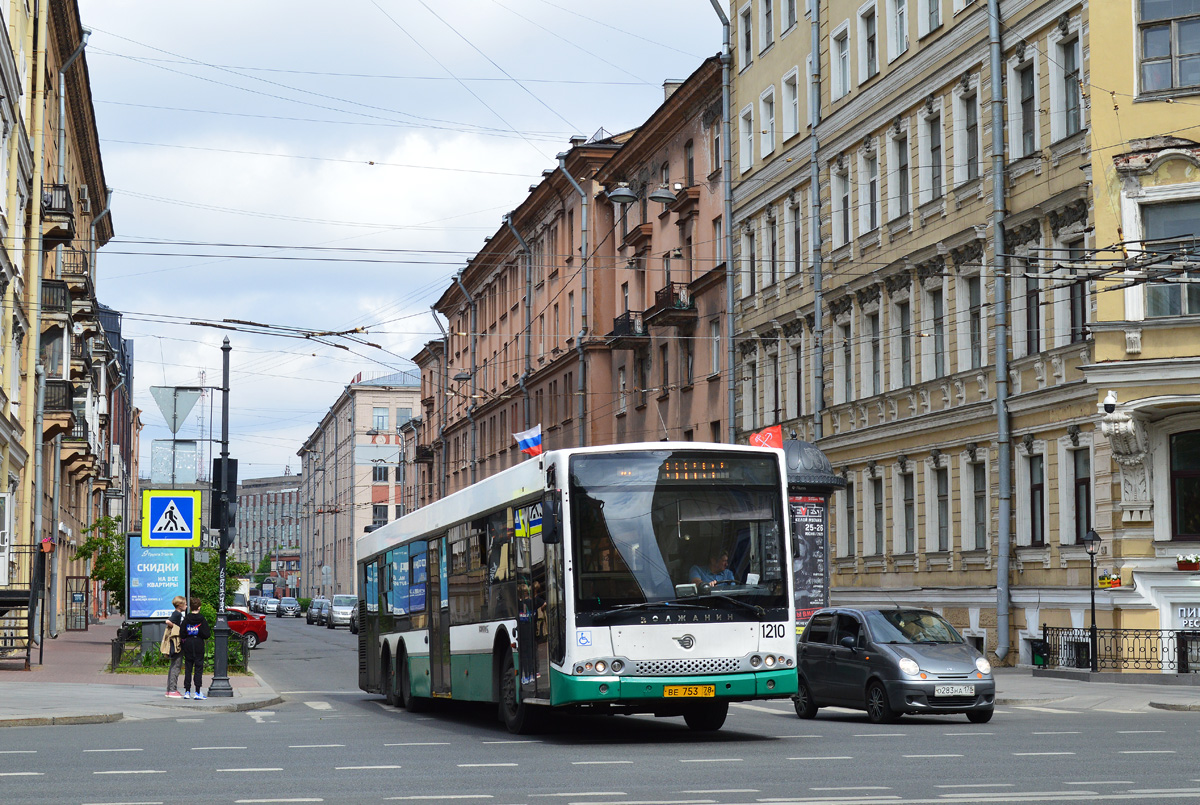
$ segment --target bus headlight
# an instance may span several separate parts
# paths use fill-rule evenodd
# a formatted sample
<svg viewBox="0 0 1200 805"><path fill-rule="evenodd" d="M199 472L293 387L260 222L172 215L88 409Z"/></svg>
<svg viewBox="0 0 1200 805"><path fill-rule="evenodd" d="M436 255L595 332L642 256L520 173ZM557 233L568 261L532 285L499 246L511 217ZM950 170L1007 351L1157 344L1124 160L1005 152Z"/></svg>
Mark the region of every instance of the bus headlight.
<svg viewBox="0 0 1200 805"><path fill-rule="evenodd" d="M619 660L614 660L611 665L611 669L613 673L618 673L623 670L623 662Z"/></svg>
<svg viewBox="0 0 1200 805"><path fill-rule="evenodd" d="M755 668L759 667L762 663L762 657L756 654L750 658L750 662L751 666Z"/></svg>
<svg viewBox="0 0 1200 805"><path fill-rule="evenodd" d="M776 660L773 655L767 655L764 660L765 665L768 669L774 667Z"/></svg>
<svg viewBox="0 0 1200 805"><path fill-rule="evenodd" d="M597 673L604 673L608 665L602 660L595 662L595 669Z"/></svg>

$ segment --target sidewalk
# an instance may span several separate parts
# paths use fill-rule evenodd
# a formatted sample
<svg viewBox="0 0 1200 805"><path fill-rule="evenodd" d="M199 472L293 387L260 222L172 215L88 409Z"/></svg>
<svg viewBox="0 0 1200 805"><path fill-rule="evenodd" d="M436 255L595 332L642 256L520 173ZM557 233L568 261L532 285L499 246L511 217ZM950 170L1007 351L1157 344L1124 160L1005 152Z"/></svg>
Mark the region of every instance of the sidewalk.
<svg viewBox="0 0 1200 805"><path fill-rule="evenodd" d="M42 651L42 664L37 664L38 650L35 646L30 672L22 670L23 660L0 660L0 727L113 722L124 719L175 718L199 711L207 713L244 711L278 704L283 700L258 675L229 677L234 694L233 698L212 698L202 701L165 699L166 673L158 674L114 674L107 671L111 658L111 643L123 619L117 615L89 628L87 632L60 632L57 639L46 639Z"/></svg>
<svg viewBox="0 0 1200 805"><path fill-rule="evenodd" d="M1185 711L1200 711L1200 686L1180 683L1180 674L1138 674L1092 673L1085 671L1052 671L1023 668L996 668L997 706L1050 706L1063 709L1135 712L1153 709Z"/></svg>

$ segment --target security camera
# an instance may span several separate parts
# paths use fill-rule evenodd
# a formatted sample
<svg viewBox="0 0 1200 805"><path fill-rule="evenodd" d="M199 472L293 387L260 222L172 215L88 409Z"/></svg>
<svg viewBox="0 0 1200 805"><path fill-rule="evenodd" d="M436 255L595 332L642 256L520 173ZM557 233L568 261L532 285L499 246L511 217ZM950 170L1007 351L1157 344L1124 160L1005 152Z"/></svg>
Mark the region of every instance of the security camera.
<svg viewBox="0 0 1200 805"><path fill-rule="evenodd" d="M1103 404L1104 411L1108 414L1114 413L1117 402L1117 396L1114 391L1110 390L1104 399Z"/></svg>

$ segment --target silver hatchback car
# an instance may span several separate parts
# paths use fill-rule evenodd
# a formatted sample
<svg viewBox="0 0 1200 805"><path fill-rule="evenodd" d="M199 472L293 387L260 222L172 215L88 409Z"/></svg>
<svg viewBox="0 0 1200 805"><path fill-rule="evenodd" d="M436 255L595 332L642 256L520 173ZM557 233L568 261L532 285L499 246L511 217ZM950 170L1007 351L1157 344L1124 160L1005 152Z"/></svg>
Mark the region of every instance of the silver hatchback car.
<svg viewBox="0 0 1200 805"><path fill-rule="evenodd" d="M965 713L972 723L986 723L993 716L995 684L990 663L941 616L929 610L896 608L882 609L825 608L813 615L798 644L798 692L793 701L798 717L813 718L821 706L837 706L865 710L873 723L888 723L905 714L944 714Z"/></svg>

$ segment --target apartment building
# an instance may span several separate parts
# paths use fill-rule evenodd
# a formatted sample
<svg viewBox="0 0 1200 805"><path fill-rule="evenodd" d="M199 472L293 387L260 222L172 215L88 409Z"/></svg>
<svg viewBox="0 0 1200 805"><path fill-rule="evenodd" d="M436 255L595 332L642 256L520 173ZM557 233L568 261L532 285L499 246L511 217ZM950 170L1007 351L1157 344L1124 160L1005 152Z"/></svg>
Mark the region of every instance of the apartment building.
<svg viewBox="0 0 1200 805"><path fill-rule="evenodd" d="M365 530L402 516L406 502L414 497L410 461L403 461L401 432L421 403L421 377L415 373L401 372L370 379L356 378L346 386L297 453L302 460L299 501L300 592L307 597L356 592L354 543Z"/></svg>
<svg viewBox="0 0 1200 805"><path fill-rule="evenodd" d="M1007 663L1030 662L1029 641L1043 626L1084 626L1091 574L1083 540L1092 529L1102 538L1098 565L1125 580L1096 601L1100 626L1176 628L1174 604L1188 601L1173 556L1196 549L1194 450L1197 419L1196 325L1183 284L1196 226L1195 142L1184 139L1200 121L1192 107L1167 104L1196 90L1179 37L1195 15L1147 0L1107 3L1101 16L1084 2L1000 2L998 53L990 48L989 4L983 0L872 0L868 2L757 0L733 4L735 199L736 392L739 438L777 422L818 444L848 483L834 506L831 539L833 600L843 603L933 606ZM1106 417L1101 404L1111 388L1118 399Z"/></svg>
<svg viewBox="0 0 1200 805"><path fill-rule="evenodd" d="M242 480L237 486L236 541L233 550L237 559L250 564L256 572L263 557L274 556L281 550L298 552L300 544L300 506L303 477L297 474Z"/></svg>

